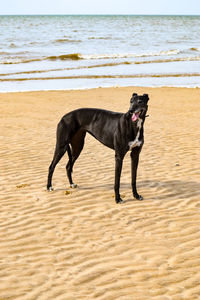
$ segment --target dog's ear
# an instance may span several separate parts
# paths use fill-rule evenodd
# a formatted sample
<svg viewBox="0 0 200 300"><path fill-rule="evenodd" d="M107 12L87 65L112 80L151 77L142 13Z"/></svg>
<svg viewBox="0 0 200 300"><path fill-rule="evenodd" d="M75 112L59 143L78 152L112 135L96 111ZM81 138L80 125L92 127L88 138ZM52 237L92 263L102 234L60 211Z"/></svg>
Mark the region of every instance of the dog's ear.
<svg viewBox="0 0 200 300"><path fill-rule="evenodd" d="M133 93L131 98L130 101L131 102L132 102L138 97L137 93Z"/></svg>
<svg viewBox="0 0 200 300"><path fill-rule="evenodd" d="M143 94L143 98L144 98L146 102L148 102L149 98L148 94Z"/></svg>

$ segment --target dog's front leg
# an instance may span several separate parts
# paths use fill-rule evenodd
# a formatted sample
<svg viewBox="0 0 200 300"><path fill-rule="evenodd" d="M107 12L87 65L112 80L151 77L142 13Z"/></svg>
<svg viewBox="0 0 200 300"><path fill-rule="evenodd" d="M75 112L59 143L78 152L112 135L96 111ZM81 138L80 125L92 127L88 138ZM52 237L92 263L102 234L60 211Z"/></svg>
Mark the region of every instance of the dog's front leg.
<svg viewBox="0 0 200 300"><path fill-rule="evenodd" d="M131 165L132 181L132 189L133 195L136 199L141 200L143 200L143 198L142 196L138 194L136 184L137 171L139 159L139 156L141 149L142 148L136 147L131 151Z"/></svg>
<svg viewBox="0 0 200 300"><path fill-rule="evenodd" d="M120 180L122 167L123 161L123 157L117 154L115 154L115 183L114 187L115 193L115 199L116 203L123 203L123 201L120 196L119 190L120 186Z"/></svg>

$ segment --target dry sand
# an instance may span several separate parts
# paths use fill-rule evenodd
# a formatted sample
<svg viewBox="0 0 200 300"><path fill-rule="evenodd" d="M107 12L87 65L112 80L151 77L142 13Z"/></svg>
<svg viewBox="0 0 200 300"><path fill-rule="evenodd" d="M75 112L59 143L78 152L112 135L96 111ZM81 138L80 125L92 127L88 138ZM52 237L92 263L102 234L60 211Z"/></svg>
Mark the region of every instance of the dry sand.
<svg viewBox="0 0 200 300"><path fill-rule="evenodd" d="M1 133L0 162L1 197L0 214L0 299L36 299L40 300L49 299L69 300L78 299L161 300L200 299L200 176L199 143L200 89L172 88L132 88L112 88L77 91L35 92L0 94ZM74 169L74 180L80 187L70 191L65 172L67 154L56 167L53 180L55 190L51 194L45 190L47 171L54 152L56 126L61 117L70 110L81 107L98 107L118 111L126 112L129 106L129 100L133 92L149 93L149 116L145 124L145 143L141 154L138 172L138 190L144 197L144 201L137 201L132 198L130 184L130 158L128 153L125 158L121 182L121 193L125 201L124 205L116 205L114 201L113 183L114 177L114 152L100 144L92 137L88 135L85 147Z"/></svg>

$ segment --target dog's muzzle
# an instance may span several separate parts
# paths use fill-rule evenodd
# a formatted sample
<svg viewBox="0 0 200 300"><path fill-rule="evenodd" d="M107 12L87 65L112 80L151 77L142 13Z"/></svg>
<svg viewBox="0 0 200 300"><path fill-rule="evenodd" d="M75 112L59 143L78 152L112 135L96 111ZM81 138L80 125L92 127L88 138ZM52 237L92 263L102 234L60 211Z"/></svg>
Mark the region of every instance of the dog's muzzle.
<svg viewBox="0 0 200 300"><path fill-rule="evenodd" d="M142 114L146 112L146 110L142 108L143 109L138 109L134 111L132 110L130 110L130 114L132 115L131 118L133 122L136 122L140 116Z"/></svg>

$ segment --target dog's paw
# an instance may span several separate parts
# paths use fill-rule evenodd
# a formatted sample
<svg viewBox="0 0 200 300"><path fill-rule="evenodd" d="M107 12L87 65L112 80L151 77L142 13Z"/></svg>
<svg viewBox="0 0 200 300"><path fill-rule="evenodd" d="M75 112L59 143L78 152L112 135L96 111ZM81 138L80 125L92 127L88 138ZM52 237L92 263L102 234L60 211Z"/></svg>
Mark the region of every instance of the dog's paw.
<svg viewBox="0 0 200 300"><path fill-rule="evenodd" d="M51 185L48 189L47 187L47 191L52 192L54 190L52 186Z"/></svg>
<svg viewBox="0 0 200 300"><path fill-rule="evenodd" d="M116 203L119 204L126 203L120 198L118 199L116 199Z"/></svg>
<svg viewBox="0 0 200 300"><path fill-rule="evenodd" d="M70 183L70 188L73 188L71 189L77 188L77 184L73 184L75 183L71 184Z"/></svg>
<svg viewBox="0 0 200 300"><path fill-rule="evenodd" d="M143 200L143 197L141 195L137 194L135 194L134 197L135 198L138 200Z"/></svg>

